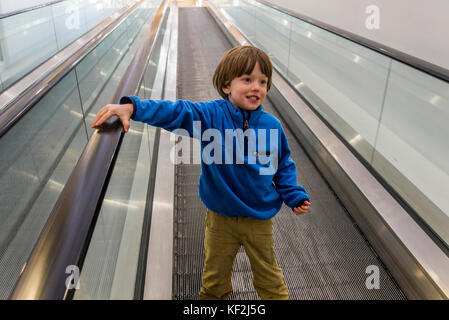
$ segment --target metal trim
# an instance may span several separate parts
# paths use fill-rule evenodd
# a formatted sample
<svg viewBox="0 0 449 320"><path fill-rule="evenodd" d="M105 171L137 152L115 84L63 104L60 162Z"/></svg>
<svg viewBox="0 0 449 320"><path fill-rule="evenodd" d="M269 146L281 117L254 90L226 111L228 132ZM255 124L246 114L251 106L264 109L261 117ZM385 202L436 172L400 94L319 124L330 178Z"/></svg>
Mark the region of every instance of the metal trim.
<svg viewBox="0 0 449 320"><path fill-rule="evenodd" d="M332 33L368 48L393 59L408 65L414 68L447 82L449 82L449 70L416 57L368 39L358 35L333 26L320 21L279 6L264 0L253 0L255 1L279 11L308 23Z"/></svg>
<svg viewBox="0 0 449 320"><path fill-rule="evenodd" d="M160 135L155 182L155 187L152 208L151 227L148 248L144 295L145 300L172 300L172 287L173 277L172 273L173 265L173 228L174 206L174 185L175 167L172 161L170 161L170 153L174 146L174 142L171 138L172 133L160 128ZM178 42L178 9L176 2L172 2L171 10L168 25L170 29L170 42L167 61L165 82L164 87L164 99L173 101L177 98L176 94Z"/></svg>
<svg viewBox="0 0 449 320"><path fill-rule="evenodd" d="M309 155L333 188L365 234L408 298L413 299L449 299L449 293L449 258L421 228L393 197L332 131L324 123L298 94L283 78L275 69L273 75L273 85L268 97L285 110L285 121L299 139ZM232 44L237 45L249 41L209 2L207 7Z"/></svg>
<svg viewBox="0 0 449 320"><path fill-rule="evenodd" d="M114 162L118 154L123 134L123 128L118 118L113 116L103 126L92 135L77 164L58 199L46 224L15 287L9 299L71 299L73 291L66 288L66 267L73 265L81 267L83 262L107 186L108 180L114 167ZM167 0L163 0L157 12L145 40L126 71L111 101L116 104L122 96L136 94L140 84L145 68L141 68L144 60L145 64L150 55L156 35L161 26L167 5Z"/></svg>

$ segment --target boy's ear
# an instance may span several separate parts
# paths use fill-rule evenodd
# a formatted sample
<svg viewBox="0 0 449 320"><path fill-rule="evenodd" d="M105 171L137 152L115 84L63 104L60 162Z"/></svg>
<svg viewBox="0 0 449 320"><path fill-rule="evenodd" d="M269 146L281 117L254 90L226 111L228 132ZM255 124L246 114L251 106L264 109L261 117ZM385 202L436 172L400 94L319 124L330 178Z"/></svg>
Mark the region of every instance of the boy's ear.
<svg viewBox="0 0 449 320"><path fill-rule="evenodd" d="M226 95L229 95L230 94L230 90L229 86L225 86L227 87L223 87L222 90Z"/></svg>

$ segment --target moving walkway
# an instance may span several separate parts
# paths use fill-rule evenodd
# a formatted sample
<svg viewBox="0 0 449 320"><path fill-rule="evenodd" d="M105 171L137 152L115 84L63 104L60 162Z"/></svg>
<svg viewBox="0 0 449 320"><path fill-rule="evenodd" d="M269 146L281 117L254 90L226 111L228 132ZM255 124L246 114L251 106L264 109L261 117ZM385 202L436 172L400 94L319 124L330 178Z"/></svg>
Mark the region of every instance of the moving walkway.
<svg viewBox="0 0 449 320"><path fill-rule="evenodd" d="M61 188L32 253L11 296L15 299L29 298L34 299L195 299L200 285L205 208L197 196L200 167L198 145L192 140L191 162L173 165L169 154L175 150L180 137L173 139L167 132L134 122L125 136L117 119L111 119L106 125L92 133L73 171ZM327 118L315 108L328 109L332 107L312 89L317 77L304 71L304 78L312 80L300 82L302 75L286 68L285 59L280 58L255 36L252 41L274 55L272 59L278 69L273 78L274 85L263 108L281 119L289 140L293 158L299 169L299 182L309 190L313 205L309 215L295 217L288 208L283 207L273 221L276 254L292 299L447 299L447 252L444 242L424 223L413 215L413 211L382 178L347 141L348 130L341 133L329 126L338 114ZM117 103L122 96L136 94L143 98L205 100L219 98L210 81L215 67L222 55L233 45L249 43L252 37L242 26L237 30L237 15L245 13L247 8L228 7L219 1L209 1L209 8L178 8L163 1L141 47L123 75L111 101ZM258 299L251 283L251 270L243 250L239 251L234 266L232 299ZM369 279L373 270L379 274L379 288L370 287ZM80 268L79 288L70 286L72 280L77 280ZM348 63L344 51L340 53L343 60L334 63ZM210 36L204 37L197 31L206 29ZM265 20L273 9L269 7L264 10ZM267 5L257 2L258 10Z"/></svg>

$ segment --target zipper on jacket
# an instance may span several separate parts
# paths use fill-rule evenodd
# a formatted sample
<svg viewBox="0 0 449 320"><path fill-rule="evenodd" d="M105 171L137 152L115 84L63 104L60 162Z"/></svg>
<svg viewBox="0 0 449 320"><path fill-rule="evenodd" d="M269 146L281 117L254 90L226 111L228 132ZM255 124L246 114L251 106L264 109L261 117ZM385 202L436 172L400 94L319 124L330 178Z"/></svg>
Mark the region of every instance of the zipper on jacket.
<svg viewBox="0 0 449 320"><path fill-rule="evenodd" d="M243 119L243 132L245 132L248 128L248 124L250 117L251 113L252 112L248 111L248 118L245 117L245 115L247 111L245 111L242 109L240 109L242 113ZM244 156L248 156L248 138L245 134L244 139Z"/></svg>
<svg viewBox="0 0 449 320"><path fill-rule="evenodd" d="M241 114L242 112L243 120L243 130L244 132L247 128L248 130L248 124L251 114L251 112L249 111L245 111L244 110L240 108ZM245 112L248 112L248 117L246 118L245 114L247 113Z"/></svg>

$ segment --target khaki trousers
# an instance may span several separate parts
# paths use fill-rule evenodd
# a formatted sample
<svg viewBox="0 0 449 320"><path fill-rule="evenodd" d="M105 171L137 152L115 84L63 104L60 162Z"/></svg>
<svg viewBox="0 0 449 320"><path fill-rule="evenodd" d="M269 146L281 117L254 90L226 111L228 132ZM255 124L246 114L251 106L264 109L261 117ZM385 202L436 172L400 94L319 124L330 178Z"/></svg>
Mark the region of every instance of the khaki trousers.
<svg viewBox="0 0 449 320"><path fill-rule="evenodd" d="M265 220L258 220L247 217L240 217L232 218L207 210L204 246L205 259L202 277L202 284L199 295L199 300L227 299L232 291L231 275L234 259L241 245L243 245L250 262L253 275L253 283L256 290L261 299L280 299L285 300L289 299L288 291L283 279L283 274L275 259L272 223L271 219Z"/></svg>

